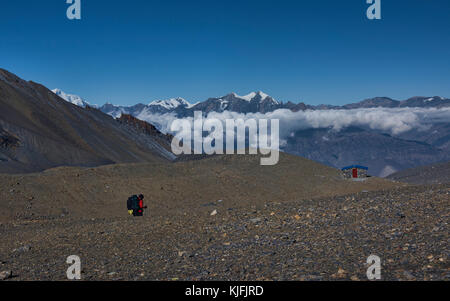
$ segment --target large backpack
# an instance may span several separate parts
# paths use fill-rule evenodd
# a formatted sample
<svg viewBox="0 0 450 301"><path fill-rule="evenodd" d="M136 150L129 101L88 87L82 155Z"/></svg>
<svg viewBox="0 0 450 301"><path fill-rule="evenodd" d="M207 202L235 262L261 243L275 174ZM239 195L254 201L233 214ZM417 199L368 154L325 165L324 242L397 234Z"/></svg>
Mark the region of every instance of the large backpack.
<svg viewBox="0 0 450 301"><path fill-rule="evenodd" d="M135 210L139 208L139 200L137 196L136 195L132 195L134 196L129 197L127 201L127 209L130 210Z"/></svg>

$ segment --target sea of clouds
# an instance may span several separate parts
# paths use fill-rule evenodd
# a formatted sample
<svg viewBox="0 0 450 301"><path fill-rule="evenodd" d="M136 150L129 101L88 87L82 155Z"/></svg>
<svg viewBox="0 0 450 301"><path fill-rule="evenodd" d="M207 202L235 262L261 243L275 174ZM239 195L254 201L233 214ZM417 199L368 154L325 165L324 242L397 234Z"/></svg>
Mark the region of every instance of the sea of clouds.
<svg viewBox="0 0 450 301"><path fill-rule="evenodd" d="M311 110L295 112L285 109L278 110L264 114L260 113L249 113L245 114L227 111L223 112L212 112L207 115L208 118L216 118L224 122L227 119L241 119L245 120L250 119L278 119L280 122L280 138L284 139L293 133L300 130L310 129L327 128L335 131L339 131L350 126L356 126L394 135L398 135L414 129L419 131L426 130L434 123L450 122L450 108L370 108L368 109L334 110ZM136 117L155 125L164 133L171 133L170 128L173 121L179 118L173 113L167 114L151 114L144 112ZM193 118L189 116L188 120L192 122Z"/></svg>

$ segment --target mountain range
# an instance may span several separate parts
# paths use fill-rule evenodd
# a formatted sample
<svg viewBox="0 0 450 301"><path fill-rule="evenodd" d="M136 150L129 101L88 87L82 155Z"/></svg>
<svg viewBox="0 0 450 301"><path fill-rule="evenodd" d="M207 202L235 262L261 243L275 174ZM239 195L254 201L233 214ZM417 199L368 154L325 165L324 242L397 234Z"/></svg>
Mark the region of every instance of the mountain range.
<svg viewBox="0 0 450 301"><path fill-rule="evenodd" d="M329 127L320 127L295 130L290 135L281 149L285 152L301 156L338 168L356 163L368 166L372 175L383 176L406 169L443 161L450 160L450 121L445 119L440 122L428 124L425 129L411 129L394 136L388 132L364 126L353 125L337 131ZM154 101L147 105L139 104L132 106L116 106L108 103L98 108L103 112L117 118L122 114L129 114L152 123L161 128L160 122L154 119L153 115L162 116L166 114L172 114L178 118L193 116L193 112L198 110L205 113L230 111L244 114L251 113L263 113L273 112L279 109L287 109L294 112L303 111L349 111L361 109L402 109L407 111L412 110L433 108L439 110L450 107L450 99L438 96L430 97L414 97L404 100L397 100L387 97L377 97L341 106L325 105L308 105L303 103L281 102L262 92L253 92L244 96L240 96L235 93L231 93L222 97L210 98L205 101L192 105L183 98L176 98L164 101ZM381 113L377 118L384 118Z"/></svg>
<svg viewBox="0 0 450 301"><path fill-rule="evenodd" d="M211 98L193 105L181 97L130 106L118 106L108 103L99 107L78 96L56 89L51 91L39 84L21 79L8 71L0 69L0 172L27 172L38 171L62 165L83 166L94 166L113 163L138 162L155 160L172 161L177 159L170 151L171 133L161 132L161 124L148 117L153 115L163 119L169 116L182 118L192 115L194 111L217 112L259 113L296 112L282 127L298 121L294 118L309 118L311 112L325 113L336 112L355 112L367 119L377 121L382 125L397 121L396 109L413 115L407 117L421 126L411 127L394 134L370 124L345 124L339 129L329 125L314 124L292 129L282 145L281 151L302 156L338 168L348 165L357 164L368 166L370 175L383 176L409 168L450 160L450 124L447 113L450 106L450 99L441 97L414 97L401 101L385 97L378 97L342 106L319 105L313 106L302 103L281 102L262 92L253 92L244 96L231 93L222 97ZM413 112L420 110L427 119L430 112L442 114L441 119L422 125ZM369 117L362 109L395 109L388 119L385 112Z"/></svg>
<svg viewBox="0 0 450 301"><path fill-rule="evenodd" d="M209 98L205 101L192 104L180 97L163 100L152 101L147 105L140 103L130 106L123 106L106 103L98 108L103 112L117 118L122 114L130 114L134 116L149 114L160 114L173 113L180 118L189 116L193 116L193 111L201 111L204 113L229 111L246 114L249 113L265 113L272 112L279 109L288 109L295 112L309 110L344 110L370 108L439 108L450 107L450 99L439 96L428 97L420 96L411 97L405 100L397 100L387 97L377 97L368 99L355 103L348 104L340 106L323 104L319 105L309 105L302 102L298 103L289 102L280 102L263 92L259 91L243 96L238 95L234 92L221 97ZM90 104L79 96L65 93L59 89L54 89L53 92L67 101L79 106L85 107Z"/></svg>
<svg viewBox="0 0 450 301"><path fill-rule="evenodd" d="M118 106L108 103L98 108L103 112L115 117L119 117L121 113L130 114L135 116L151 114L158 114L173 113L179 118L193 116L194 111L201 111L205 113L230 111L242 113L265 113L274 111L278 109L290 109L293 111L305 110L307 107L303 103L295 104L291 102L283 103L279 102L270 96L262 92L253 92L244 96L240 96L235 93L231 93L221 97L210 98L202 102L191 104L184 99L179 97L166 100L157 100L145 105L141 103L131 106Z"/></svg>

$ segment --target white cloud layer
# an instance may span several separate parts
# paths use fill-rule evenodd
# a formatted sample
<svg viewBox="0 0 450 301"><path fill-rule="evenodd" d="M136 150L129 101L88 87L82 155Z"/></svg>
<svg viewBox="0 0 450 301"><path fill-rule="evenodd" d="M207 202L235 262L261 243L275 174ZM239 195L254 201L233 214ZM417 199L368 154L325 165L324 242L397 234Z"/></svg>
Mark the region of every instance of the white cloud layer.
<svg viewBox="0 0 450 301"><path fill-rule="evenodd" d="M394 135L398 135L413 129L422 130L426 130L430 124L442 122L450 122L450 108L371 108L369 109L335 110L311 110L295 112L285 109L276 110L276 111L264 114L260 113L252 113L244 114L226 111L221 113L213 112L209 113L208 117L216 118L224 121L227 119L280 119L280 138L285 139L295 131L313 128L329 128L338 131L350 126L357 126L376 130ZM153 114L143 113L136 117L153 124L165 133L169 132L170 126L173 120L177 119L174 113L166 114ZM190 121L194 118L186 118Z"/></svg>

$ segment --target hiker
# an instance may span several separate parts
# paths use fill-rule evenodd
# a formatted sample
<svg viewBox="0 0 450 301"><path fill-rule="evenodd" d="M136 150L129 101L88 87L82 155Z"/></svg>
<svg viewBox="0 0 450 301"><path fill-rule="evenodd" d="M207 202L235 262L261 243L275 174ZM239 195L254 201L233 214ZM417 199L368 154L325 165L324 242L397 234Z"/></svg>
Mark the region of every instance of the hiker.
<svg viewBox="0 0 450 301"><path fill-rule="evenodd" d="M143 205L144 196L145 195L141 194L138 196L134 195L128 198L127 202L127 206L128 212L130 215L137 216L143 216L143 212L147 207Z"/></svg>

